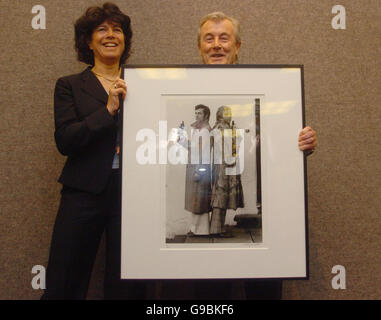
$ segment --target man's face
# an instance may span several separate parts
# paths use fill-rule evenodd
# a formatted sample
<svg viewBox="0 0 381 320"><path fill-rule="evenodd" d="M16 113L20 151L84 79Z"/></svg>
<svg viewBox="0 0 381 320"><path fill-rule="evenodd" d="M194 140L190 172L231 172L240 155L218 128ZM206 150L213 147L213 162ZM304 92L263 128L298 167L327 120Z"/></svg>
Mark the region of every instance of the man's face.
<svg viewBox="0 0 381 320"><path fill-rule="evenodd" d="M195 110L195 120L198 121L203 121L204 119L204 111L202 109L199 109Z"/></svg>
<svg viewBox="0 0 381 320"><path fill-rule="evenodd" d="M241 43L237 43L235 38L234 27L230 20L225 19L221 21L215 21L209 20L201 27L199 49L200 54L205 64L231 64L235 63L236 59Z"/></svg>

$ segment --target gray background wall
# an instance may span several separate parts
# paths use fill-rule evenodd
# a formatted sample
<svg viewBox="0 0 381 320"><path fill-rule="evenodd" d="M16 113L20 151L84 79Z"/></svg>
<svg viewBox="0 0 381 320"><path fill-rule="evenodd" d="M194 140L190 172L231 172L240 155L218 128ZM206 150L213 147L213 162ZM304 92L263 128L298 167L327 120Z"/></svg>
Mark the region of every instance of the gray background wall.
<svg viewBox="0 0 381 320"><path fill-rule="evenodd" d="M212 11L220 10L241 20L243 43L240 54L240 63L305 64L306 121L318 132L319 146L317 152L308 159L310 280L284 282L284 299L381 299L380 246L381 175L379 161L381 154L380 62L381 48L381 2L377 0L321 0L243 0L237 1L121 0L115 2L131 17L134 34L133 47L130 63L175 64L190 64L201 63L195 42L199 18ZM56 79L61 76L81 71L85 66L76 61L73 45L73 23L89 5L104 3L100 1L17 0L0 0L1 69L0 166L0 299L38 299L42 292L31 287L33 265L46 265L51 234L59 199L60 186L56 181L65 160L56 149L53 137L53 91ZM99 251L89 294L90 299L102 298L103 245ZM38 3L46 7L46 30L35 30L31 27L32 7ZM346 30L335 30L331 27L332 7L341 3L346 9ZM346 267L346 290L335 290L331 288L332 268L335 264Z"/></svg>

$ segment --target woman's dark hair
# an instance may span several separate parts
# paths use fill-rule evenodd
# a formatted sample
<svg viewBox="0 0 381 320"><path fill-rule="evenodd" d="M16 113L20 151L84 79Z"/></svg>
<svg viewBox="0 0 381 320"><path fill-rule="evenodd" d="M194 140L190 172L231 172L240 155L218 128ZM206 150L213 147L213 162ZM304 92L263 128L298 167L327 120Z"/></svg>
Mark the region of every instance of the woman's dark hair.
<svg viewBox="0 0 381 320"><path fill-rule="evenodd" d="M93 6L88 8L84 14L75 22L75 46L78 56L78 60L91 65L94 65L94 58L93 51L88 48L92 38L92 34L96 27L106 21L111 21L120 24L124 34L125 42L125 47L120 60L120 64L124 64L130 54L132 34L133 34L131 29L129 16L123 14L115 4L107 2L109 3L104 3L102 7Z"/></svg>

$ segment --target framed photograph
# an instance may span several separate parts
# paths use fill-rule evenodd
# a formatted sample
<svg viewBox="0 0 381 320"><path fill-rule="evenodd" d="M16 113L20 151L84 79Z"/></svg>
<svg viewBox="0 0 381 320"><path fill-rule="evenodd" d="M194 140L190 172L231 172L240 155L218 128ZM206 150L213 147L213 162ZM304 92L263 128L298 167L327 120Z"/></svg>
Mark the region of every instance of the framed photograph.
<svg viewBox="0 0 381 320"><path fill-rule="evenodd" d="M298 135L304 125L303 65L181 65L151 66L123 66L123 75L128 88L121 112L122 228L122 256L121 275L125 279L282 278L293 279L307 279L308 275L307 192L305 155L298 149Z"/></svg>

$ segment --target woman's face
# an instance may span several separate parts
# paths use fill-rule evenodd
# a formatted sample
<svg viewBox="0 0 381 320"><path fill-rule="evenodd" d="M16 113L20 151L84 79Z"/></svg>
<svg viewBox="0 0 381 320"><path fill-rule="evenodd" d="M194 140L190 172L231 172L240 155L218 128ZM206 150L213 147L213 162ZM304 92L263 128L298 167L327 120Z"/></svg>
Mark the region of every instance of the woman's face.
<svg viewBox="0 0 381 320"><path fill-rule="evenodd" d="M89 47L94 53L94 60L95 64L98 62L109 64L110 63L117 63L120 59L125 47L124 38L124 34L122 29L120 25L111 21L105 21L94 29Z"/></svg>
<svg viewBox="0 0 381 320"><path fill-rule="evenodd" d="M222 116L225 122L230 123L231 119L232 119L232 115L231 110L230 108L224 107L222 112Z"/></svg>

